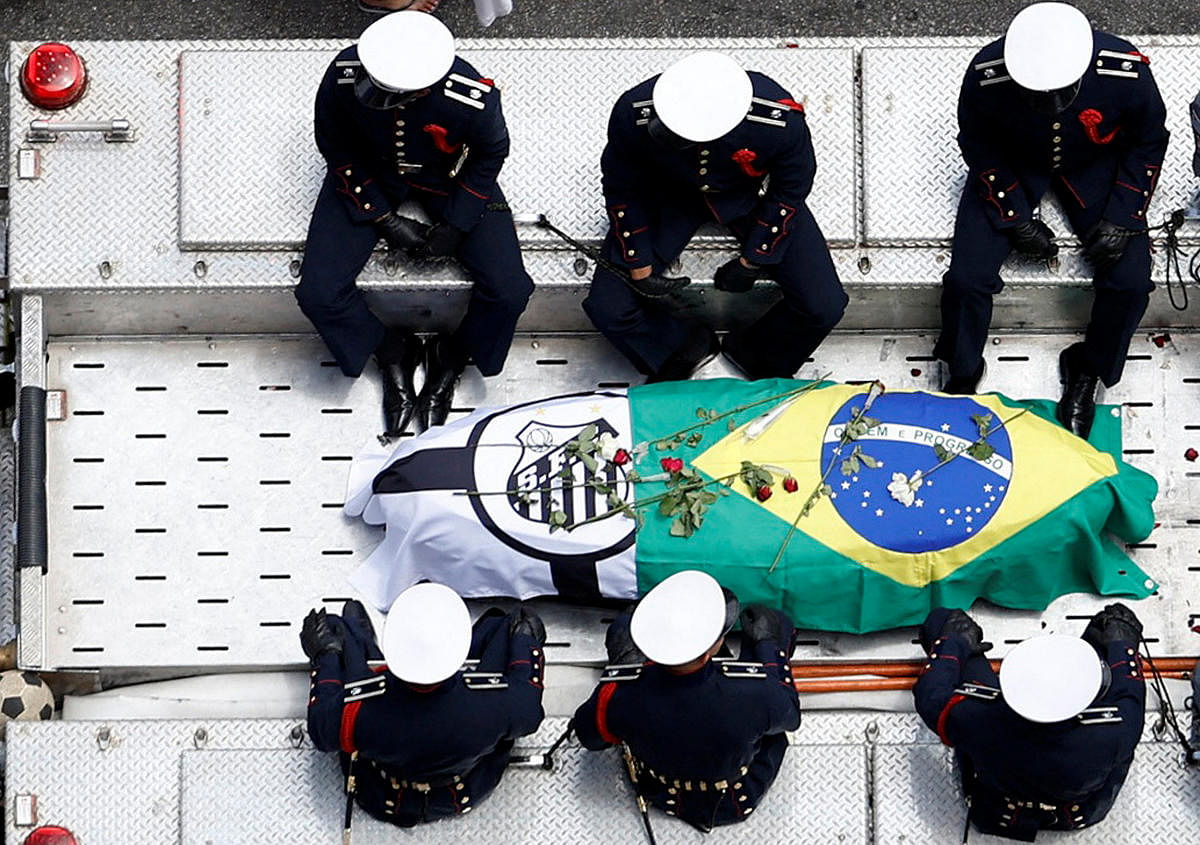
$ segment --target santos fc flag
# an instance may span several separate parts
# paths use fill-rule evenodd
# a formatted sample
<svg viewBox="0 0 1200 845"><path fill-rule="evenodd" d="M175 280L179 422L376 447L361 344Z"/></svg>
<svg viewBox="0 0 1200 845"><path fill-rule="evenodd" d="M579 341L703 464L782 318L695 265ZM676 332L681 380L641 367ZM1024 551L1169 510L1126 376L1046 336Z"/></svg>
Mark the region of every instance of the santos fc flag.
<svg viewBox="0 0 1200 845"><path fill-rule="evenodd" d="M352 467L346 513L386 527L385 539L351 580L379 608L422 578L442 582L468 597L562 595L573 599L634 598L679 569L704 569L746 602L762 602L787 612L801 628L862 633L918 623L936 605L967 607L978 597L1009 608L1044 609L1055 597L1075 591L1142 599L1158 587L1109 535L1127 543L1144 540L1154 527L1155 479L1121 461L1119 409L1100 408L1089 444L1056 424L1051 402L1011 400L996 394L969 397L782 379L688 381L574 395L483 411L404 442L388 456L361 456Z"/></svg>

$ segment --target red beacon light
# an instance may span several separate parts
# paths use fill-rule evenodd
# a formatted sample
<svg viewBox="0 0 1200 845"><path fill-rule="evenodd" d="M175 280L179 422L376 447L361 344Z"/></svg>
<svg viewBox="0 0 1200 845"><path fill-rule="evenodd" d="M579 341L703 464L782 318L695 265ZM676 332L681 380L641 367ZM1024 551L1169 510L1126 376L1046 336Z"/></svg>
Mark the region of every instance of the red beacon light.
<svg viewBox="0 0 1200 845"><path fill-rule="evenodd" d="M52 825L45 825L33 830L24 841L24 845L78 845L78 842L71 832L63 827Z"/></svg>
<svg viewBox="0 0 1200 845"><path fill-rule="evenodd" d="M39 45L28 56L21 69L20 84L23 94L34 105L42 109L53 110L64 109L78 101L83 94L87 84L87 74L83 61L73 49L62 43L52 42Z"/></svg>

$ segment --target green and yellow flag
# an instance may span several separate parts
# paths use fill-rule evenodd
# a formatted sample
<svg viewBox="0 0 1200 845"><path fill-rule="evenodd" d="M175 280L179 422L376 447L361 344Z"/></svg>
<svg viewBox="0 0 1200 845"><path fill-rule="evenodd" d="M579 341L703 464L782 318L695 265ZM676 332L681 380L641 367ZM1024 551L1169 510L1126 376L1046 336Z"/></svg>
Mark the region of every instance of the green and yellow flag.
<svg viewBox="0 0 1200 845"><path fill-rule="evenodd" d="M679 569L704 568L746 602L760 601L786 610L800 627L861 633L917 623L936 605L967 607L978 597L1011 608L1042 609L1058 596L1075 591L1142 599L1158 587L1109 535L1127 543L1143 541L1154 528L1153 500L1158 490L1153 477L1121 461L1120 408L1101 406L1088 443L1055 423L1053 402L1015 401L997 394L967 397L894 389L869 398L869 387L822 383L797 396L801 382L712 380L650 385L628 390L634 442L653 444L642 465L675 456L709 479L729 479L730 492L704 512L702 527L688 538L671 535L672 516L650 508L636 538L637 578L640 593ZM746 463L767 469L776 479L769 492L753 489L740 475ZM666 484L641 484L639 500L664 492ZM744 408L707 426L696 421ZM807 515L798 515L816 490ZM691 427L685 438L671 436Z"/></svg>

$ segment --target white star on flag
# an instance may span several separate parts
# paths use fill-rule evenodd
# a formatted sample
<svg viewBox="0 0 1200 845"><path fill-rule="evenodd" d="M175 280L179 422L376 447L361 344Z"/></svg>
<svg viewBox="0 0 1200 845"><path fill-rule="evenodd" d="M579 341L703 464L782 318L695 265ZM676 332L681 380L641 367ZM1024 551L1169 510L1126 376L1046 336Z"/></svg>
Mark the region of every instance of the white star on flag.
<svg viewBox="0 0 1200 845"><path fill-rule="evenodd" d="M923 507L924 503L924 499L916 499L914 503L916 507Z"/></svg>
<svg viewBox="0 0 1200 845"><path fill-rule="evenodd" d="M878 517L882 517L884 513L883 509L879 508L880 509L876 509L875 514Z"/></svg>
<svg viewBox="0 0 1200 845"><path fill-rule="evenodd" d="M843 481L841 484L841 489L846 490L850 489L851 483L848 481Z"/></svg>
<svg viewBox="0 0 1200 845"><path fill-rule="evenodd" d="M943 423L940 427L942 432L948 432L951 427L949 423Z"/></svg>
<svg viewBox="0 0 1200 845"><path fill-rule="evenodd" d="M990 484L985 484L983 488L984 492L988 492L988 493L992 492L993 488L994 487Z"/></svg>

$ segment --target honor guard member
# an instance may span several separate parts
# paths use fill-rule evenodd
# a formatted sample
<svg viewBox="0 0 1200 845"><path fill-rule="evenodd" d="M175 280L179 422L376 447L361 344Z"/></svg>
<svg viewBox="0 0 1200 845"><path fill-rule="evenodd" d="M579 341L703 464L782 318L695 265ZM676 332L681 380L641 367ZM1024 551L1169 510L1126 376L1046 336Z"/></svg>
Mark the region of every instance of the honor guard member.
<svg viewBox="0 0 1200 845"><path fill-rule="evenodd" d="M1191 124L1194 135L1196 148L1193 158L1193 171L1196 176L1200 178L1200 93L1190 106L1190 112Z"/></svg>
<svg viewBox="0 0 1200 845"><path fill-rule="evenodd" d="M446 586L423 582L404 591L391 606L378 647L369 617L360 602L347 601L341 617L314 610L304 619L300 642L313 667L307 719L309 734L319 751L339 751L347 781L347 830L352 798L372 817L405 827L444 817L468 813L492 792L504 773L516 738L535 732L543 718L542 706L545 629L539 617L523 605L507 614L493 607L472 626L464 601Z"/></svg>
<svg viewBox="0 0 1200 845"><path fill-rule="evenodd" d="M738 293L750 290L759 278L771 278L781 287L784 298L751 325L728 335L723 352L748 378L791 377L839 321L847 302L822 233L805 204L817 167L803 108L783 87L761 73L744 71L732 58L716 53L696 53L621 95L612 112L600 168L610 227L584 308L596 326L651 381L685 379L720 350L712 329L687 322L670 312L668 294L690 280L663 276L702 224L714 221L726 225L743 245L739 255L715 271L715 288Z"/></svg>
<svg viewBox="0 0 1200 845"><path fill-rule="evenodd" d="M1032 842L1039 830L1071 830L1095 824L1107 815L1125 779L1144 725L1145 686L1137 650L1142 628L1127 606L1111 604L1094 616L1080 638L1054 634L1032 638L1013 648L1002 662L999 678L983 655L990 644L982 642L981 628L962 610L934 609L920 629L920 640L929 658L914 688L915 706L925 723L956 751L971 823L981 832Z"/></svg>
<svg viewBox="0 0 1200 845"><path fill-rule="evenodd" d="M366 28L358 44L341 51L328 68L317 94L315 110L316 142L329 167L310 224L297 300L328 346L345 375L357 377L373 354L383 376L386 432L397 436L415 416L418 427L441 424L447 418L456 380L470 360L485 377L499 373L504 363L518 321L534 286L522 263L512 216L496 180L510 147L498 89L454 53L453 36L435 16L411 11L387 15ZM458 259L474 281L468 311L456 331L422 345L412 333L386 328L370 311L355 281L381 238L392 249L424 260ZM432 227L403 215L397 208L404 201L415 201L434 221ZM416 396L412 372L422 362L426 367L424 388Z"/></svg>
<svg viewBox="0 0 1200 845"><path fill-rule="evenodd" d="M596 750L620 743L644 815L647 802L703 831L744 820L754 809L777 775L789 742L785 733L799 728L801 713L789 663L793 631L791 623L782 613L754 604L742 611L743 645L740 660L713 660L738 614L738 601L705 572L685 571L672 575L650 591L631 612L616 618L605 637L610 663L592 697L577 709L571 725L585 747Z"/></svg>
<svg viewBox="0 0 1200 845"><path fill-rule="evenodd" d="M998 270L1011 251L1042 261L1057 255L1053 232L1037 215L1038 203L1048 190L1058 198L1093 270L1094 302L1084 341L1062 351L1059 370L1065 387L1057 414L1063 426L1086 438L1094 417L1097 381L1111 387L1120 379L1130 340L1146 308L1153 285L1146 216L1168 143L1164 105L1149 69L1149 59L1128 42L1093 29L1081 11L1065 3L1035 3L1016 14L1004 38L991 43L976 55L968 68L958 104L959 144L970 171L956 219L951 266L943 278L941 334L934 351L949 366L948 393L975 393L984 371L983 351L991 318L993 296L1004 287Z"/></svg>

